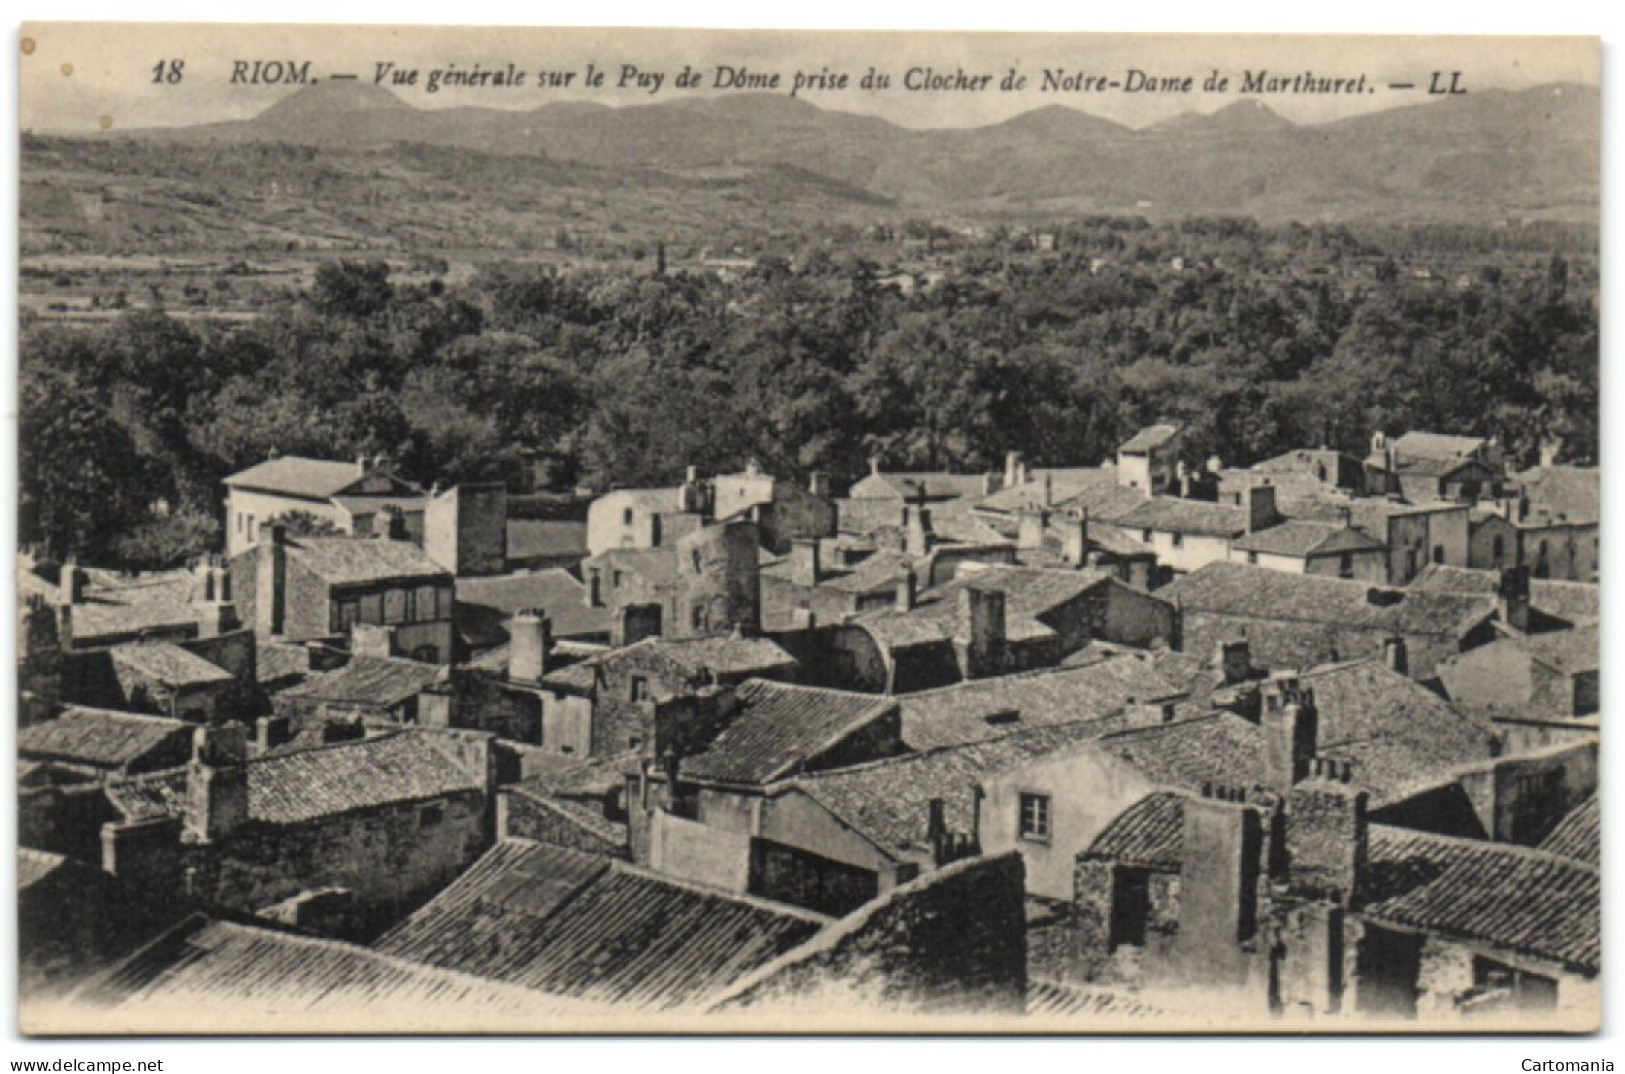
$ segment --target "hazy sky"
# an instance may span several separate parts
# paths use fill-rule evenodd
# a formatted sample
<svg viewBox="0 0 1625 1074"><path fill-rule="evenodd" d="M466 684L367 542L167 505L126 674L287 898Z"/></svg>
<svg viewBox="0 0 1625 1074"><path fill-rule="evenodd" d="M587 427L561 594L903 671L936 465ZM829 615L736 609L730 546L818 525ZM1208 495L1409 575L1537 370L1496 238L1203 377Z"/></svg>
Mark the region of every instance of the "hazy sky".
<svg viewBox="0 0 1625 1074"><path fill-rule="evenodd" d="M1046 104L1064 104L1138 127L1189 110L1209 112L1237 100L1244 71L1366 79L1375 92L1336 96L1276 94L1261 98L1282 115L1304 124L1423 101L1432 72L1461 72L1460 83L1470 91L1523 88L1558 81L1598 84L1600 51L1594 38L1326 37L1142 35L615 30L495 28L34 23L21 29L34 48L20 58L21 122L23 129L94 132L106 117L118 129L248 118L294 90L287 86L230 84L234 61L309 60L312 78L350 72L371 83L378 62L422 70L515 67L528 73L527 86L516 88L395 88L404 101L421 108L471 106L525 109L560 100L591 100L611 105L656 103L722 93L712 87L716 66L782 74L785 93L795 71L845 73L852 82L846 90L800 94L821 107L877 115L910 127L965 126L994 122ZM1045 68L1121 80L1132 67L1152 76L1193 77L1197 91L1189 94L1040 92ZM914 68L995 76L987 91L907 91L901 81ZM623 63L666 75L658 93L616 85ZM537 70L577 71L569 89L538 89ZM185 61L181 81L154 83L154 65L176 59ZM687 64L704 74L704 89L675 89L672 78ZM858 82L871 67L892 76L886 91L864 91ZM1029 79L1022 92L996 92L998 80L1013 68ZM1202 93L1202 83L1215 70L1231 79L1231 93ZM601 89L584 87L581 73L589 62L609 75ZM1417 83L1410 93L1387 89L1391 82Z"/></svg>

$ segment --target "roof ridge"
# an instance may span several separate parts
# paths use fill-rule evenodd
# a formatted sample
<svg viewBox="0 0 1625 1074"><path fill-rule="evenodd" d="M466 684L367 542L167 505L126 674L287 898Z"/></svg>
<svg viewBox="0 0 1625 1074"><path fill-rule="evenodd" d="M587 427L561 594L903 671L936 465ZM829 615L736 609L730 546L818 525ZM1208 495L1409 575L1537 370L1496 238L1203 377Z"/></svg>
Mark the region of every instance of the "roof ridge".
<svg viewBox="0 0 1625 1074"><path fill-rule="evenodd" d="M1371 827L1397 833L1403 833L1403 837L1435 842L1444 845L1483 849L1491 853L1504 853L1510 856L1521 857L1532 861L1562 864L1600 877L1601 870L1597 866L1541 848L1493 840L1446 835L1372 821Z"/></svg>

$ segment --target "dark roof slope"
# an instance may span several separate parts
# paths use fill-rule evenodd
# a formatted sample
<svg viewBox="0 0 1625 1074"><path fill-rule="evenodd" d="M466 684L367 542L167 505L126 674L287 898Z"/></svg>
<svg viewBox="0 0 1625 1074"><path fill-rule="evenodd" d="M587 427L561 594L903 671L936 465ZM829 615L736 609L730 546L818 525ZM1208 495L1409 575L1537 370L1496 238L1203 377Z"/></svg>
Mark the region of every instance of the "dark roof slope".
<svg viewBox="0 0 1625 1074"><path fill-rule="evenodd" d="M1198 789L1208 783L1234 788L1249 788L1267 783L1263 734L1256 724L1228 712L1217 712L1201 717L1121 731L1105 736L1098 742L1101 750L1128 763L1152 781L1165 786Z"/></svg>
<svg viewBox="0 0 1625 1074"><path fill-rule="evenodd" d="M741 674L794 667L795 659L776 643L767 638L745 636L738 634L719 634L687 639L663 638L648 638L619 650L615 650L592 659L592 663L603 663L614 660L617 654L639 648L653 649L663 656L694 673L708 671L720 674Z"/></svg>
<svg viewBox="0 0 1625 1074"><path fill-rule="evenodd" d="M493 609L507 618L524 609L536 608L544 611L550 620L552 635L557 638L607 634L610 628L611 613L609 607L592 607L586 601L587 587L567 571L560 568L487 577L457 578L455 585L460 616L464 605Z"/></svg>
<svg viewBox="0 0 1625 1074"><path fill-rule="evenodd" d="M1371 825L1370 858L1382 867L1376 879L1390 882L1402 876L1419 882L1365 905L1363 916L1460 940L1488 942L1516 952L1556 961L1581 972L1595 972L1600 966L1600 887L1597 869L1555 854L1501 843L1446 837L1381 825Z"/></svg>
<svg viewBox="0 0 1625 1074"><path fill-rule="evenodd" d="M408 732L293 752L247 762L250 819L271 824L293 824L349 812L485 789L485 783L453 760L420 733Z"/></svg>
<svg viewBox="0 0 1625 1074"><path fill-rule="evenodd" d="M1569 812L1540 845L1540 849L1596 867L1600 867L1601 847L1600 824L1600 800L1595 794Z"/></svg>
<svg viewBox="0 0 1625 1074"><path fill-rule="evenodd" d="M1103 828L1082 856L1114 861L1137 867L1177 872L1182 865L1183 843L1183 808L1184 796L1170 792L1158 792L1147 796L1129 807Z"/></svg>
<svg viewBox="0 0 1625 1074"><path fill-rule="evenodd" d="M610 859L548 845L512 840L497 844L446 890L379 941L377 948L384 953L556 995L617 1004L624 1010L666 1010L703 1003L743 976L819 932L828 919L788 907L686 885Z"/></svg>
<svg viewBox="0 0 1625 1074"><path fill-rule="evenodd" d="M56 718L20 729L18 733L18 752L20 756L38 760L55 760L98 767L117 768L134 762L176 739L190 740L194 727L186 722L168 718L77 706L65 709Z"/></svg>
<svg viewBox="0 0 1625 1074"><path fill-rule="evenodd" d="M394 657L353 656L347 664L331 671L313 675L304 681L281 692L276 696L316 702L351 703L391 706L418 695L441 678L443 670L440 666Z"/></svg>
<svg viewBox="0 0 1625 1074"><path fill-rule="evenodd" d="M1145 453L1166 443L1179 434L1179 427L1171 424L1154 424L1140 430L1119 446L1118 451L1124 453Z"/></svg>
<svg viewBox="0 0 1625 1074"><path fill-rule="evenodd" d="M844 691L753 680L741 684L736 691L739 710L706 750L681 761L680 777L715 782L756 785L782 778L812 762L897 708L893 699Z"/></svg>
<svg viewBox="0 0 1625 1074"><path fill-rule="evenodd" d="M393 581L451 581L451 573L427 556L418 546L407 541L373 538L327 537L289 537L287 545L289 557L330 584L341 585Z"/></svg>
<svg viewBox="0 0 1625 1074"><path fill-rule="evenodd" d="M165 685L180 687L219 684L232 681L233 677L231 673L188 650L172 643L159 641L145 641L116 645L109 651L113 660Z"/></svg>
<svg viewBox="0 0 1625 1074"><path fill-rule="evenodd" d="M1289 520L1234 540L1232 547L1243 551L1297 557L1383 550L1387 546L1360 531L1331 524L1305 520Z"/></svg>
<svg viewBox="0 0 1625 1074"><path fill-rule="evenodd" d="M1226 538L1239 537L1247 531L1248 514L1246 510L1237 506L1163 496L1148 499L1113 520L1114 524L1127 528Z"/></svg>

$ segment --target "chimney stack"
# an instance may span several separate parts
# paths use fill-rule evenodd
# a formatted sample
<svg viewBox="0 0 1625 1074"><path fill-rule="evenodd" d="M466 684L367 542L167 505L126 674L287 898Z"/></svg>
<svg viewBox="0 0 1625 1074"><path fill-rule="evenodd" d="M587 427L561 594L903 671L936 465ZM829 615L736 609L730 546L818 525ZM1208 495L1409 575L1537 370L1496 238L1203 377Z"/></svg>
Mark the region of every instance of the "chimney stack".
<svg viewBox="0 0 1625 1074"><path fill-rule="evenodd" d="M1004 487L1008 489L1017 487L1025 483L1025 467L1020 452L1012 451L1006 453L1004 477Z"/></svg>
<svg viewBox="0 0 1625 1074"><path fill-rule="evenodd" d="M537 685L549 670L549 658L552 645L550 620L540 609L528 608L519 610L509 622L510 648L508 676L510 681Z"/></svg>
<svg viewBox="0 0 1625 1074"><path fill-rule="evenodd" d="M1530 603L1530 571L1527 563L1513 567L1503 568L1500 573L1497 596L1502 618L1507 625L1520 632L1527 633L1531 626Z"/></svg>
<svg viewBox="0 0 1625 1074"><path fill-rule="evenodd" d="M870 455L868 460L870 476L877 476L881 473L882 457L879 453Z"/></svg>
<svg viewBox="0 0 1625 1074"><path fill-rule="evenodd" d="M977 678L999 673L1004 668L1006 644L1006 600L1003 591L966 585L959 590L960 618L967 632L965 678Z"/></svg>
<svg viewBox="0 0 1625 1074"><path fill-rule="evenodd" d="M791 550L791 579L797 585L807 587L817 586L821 579L821 561L820 544L818 538L793 538Z"/></svg>
<svg viewBox="0 0 1625 1074"><path fill-rule="evenodd" d="M1356 896L1369 856L1368 795L1350 786L1344 778L1346 767L1323 764L1314 777L1295 786L1287 796L1284 823L1284 838L1288 889L1294 896L1346 905Z"/></svg>
<svg viewBox="0 0 1625 1074"><path fill-rule="evenodd" d="M1296 674L1284 673L1272 677L1262 688L1263 703L1260 721L1265 738L1265 767L1270 786L1283 795L1309 773L1318 737L1317 716L1311 691L1304 689Z"/></svg>
<svg viewBox="0 0 1625 1074"><path fill-rule="evenodd" d="M1086 563L1088 544L1088 515L1084 508L1063 517L1062 527L1063 531L1062 547L1064 560L1070 565L1081 567Z"/></svg>
<svg viewBox="0 0 1625 1074"><path fill-rule="evenodd" d="M285 524L274 522L263 527L261 539L256 548L256 573L255 628L257 633L268 636L280 636L284 631L287 560L287 541Z"/></svg>
<svg viewBox="0 0 1625 1074"><path fill-rule="evenodd" d="M85 571L79 567L75 557L69 556L62 564L59 575L59 603L70 606L83 603L87 577Z"/></svg>
<svg viewBox="0 0 1625 1074"><path fill-rule="evenodd" d="M187 770L183 839L193 843L211 843L227 837L249 819L248 780L244 762L247 757L247 732L240 723L198 727L194 734L192 757Z"/></svg>
<svg viewBox="0 0 1625 1074"><path fill-rule="evenodd" d="M895 593L895 611L906 612L912 610L915 605L917 580L914 570L910 567L905 567L903 574L897 581Z"/></svg>
<svg viewBox="0 0 1625 1074"><path fill-rule="evenodd" d="M926 556L934 543L934 537L930 511L923 506L905 507L905 553L911 557L918 558Z"/></svg>
<svg viewBox="0 0 1625 1074"><path fill-rule="evenodd" d="M1251 671L1250 644L1244 636L1240 638L1220 640L1216 646L1215 661L1224 685L1234 685L1247 679Z"/></svg>
<svg viewBox="0 0 1625 1074"><path fill-rule="evenodd" d="M1264 483L1250 486L1246 491L1245 498L1247 511L1246 532L1250 534L1266 529L1276 524L1278 520L1275 490L1272 484Z"/></svg>
<svg viewBox="0 0 1625 1074"><path fill-rule="evenodd" d="M813 471L809 479L809 492L816 497L827 499L831 497L831 486L829 473L821 471Z"/></svg>
<svg viewBox="0 0 1625 1074"><path fill-rule="evenodd" d="M1042 548L1044 541L1044 533L1048 519L1045 511L1035 508L1025 508L1018 514L1018 548L1023 551L1034 551Z"/></svg>
<svg viewBox="0 0 1625 1074"><path fill-rule="evenodd" d="M1385 665L1391 670L1403 675L1408 675L1408 657L1406 641L1404 637L1399 635L1392 635L1383 640L1383 656Z"/></svg>
<svg viewBox="0 0 1625 1074"><path fill-rule="evenodd" d="M391 540L402 541L407 539L406 523L404 514L398 506L389 503L379 509L374 528L376 536Z"/></svg>

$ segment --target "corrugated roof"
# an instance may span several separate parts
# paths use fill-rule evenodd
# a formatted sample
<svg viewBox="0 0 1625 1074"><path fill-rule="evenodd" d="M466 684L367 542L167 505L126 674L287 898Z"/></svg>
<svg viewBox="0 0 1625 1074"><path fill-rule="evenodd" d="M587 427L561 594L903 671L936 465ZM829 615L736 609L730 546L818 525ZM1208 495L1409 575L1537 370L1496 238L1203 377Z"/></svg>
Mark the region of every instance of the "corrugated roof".
<svg viewBox="0 0 1625 1074"><path fill-rule="evenodd" d="M1145 453L1166 443L1179 434L1179 427L1171 424L1155 424L1141 429L1128 440L1119 446L1118 451L1124 453Z"/></svg>
<svg viewBox="0 0 1625 1074"><path fill-rule="evenodd" d="M127 765L176 740L189 741L194 729L192 725L180 720L85 707L69 707L53 719L18 730L18 751L20 756L38 760L56 760L109 768Z"/></svg>
<svg viewBox="0 0 1625 1074"><path fill-rule="evenodd" d="M1601 855L1601 827L1600 799L1594 794L1579 805L1573 808L1540 844L1540 849L1599 868Z"/></svg>
<svg viewBox="0 0 1625 1074"><path fill-rule="evenodd" d="M1184 693L1184 689L1166 680L1148 663L1128 656L1110 656L1079 667L1054 669L968 681L947 687L900 696L904 742L913 749L924 750L985 740L1034 727L1106 719L1120 714L1129 700L1150 701Z"/></svg>
<svg viewBox="0 0 1625 1074"><path fill-rule="evenodd" d="M225 485L318 499L327 499L361 479L364 469L354 462L343 462L291 456L284 456L260 463L224 478Z"/></svg>
<svg viewBox="0 0 1625 1074"><path fill-rule="evenodd" d="M182 647L168 642L150 641L129 643L115 646L109 651L113 660L166 685L181 687L226 683L234 680L231 673Z"/></svg>
<svg viewBox="0 0 1625 1074"><path fill-rule="evenodd" d="M352 656L348 664L331 671L312 675L304 681L281 692L276 696L310 701L345 702L386 706L397 704L419 694L442 678L444 669L440 666L399 658Z"/></svg>
<svg viewBox="0 0 1625 1074"><path fill-rule="evenodd" d="M309 749L247 762L250 818L264 823L293 824L349 812L485 789L485 784L418 733L408 732Z"/></svg>
<svg viewBox="0 0 1625 1074"><path fill-rule="evenodd" d="M428 557L419 547L409 542L375 538L320 537L289 537L287 544L289 557L330 584L353 584L399 580L451 580L451 573Z"/></svg>
<svg viewBox="0 0 1625 1074"><path fill-rule="evenodd" d="M897 708L893 699L844 691L753 680L737 687L738 712L703 752L681 760L680 778L739 784L756 785L786 777Z"/></svg>
<svg viewBox="0 0 1625 1074"><path fill-rule="evenodd" d="M616 1004L623 1010L666 1010L702 1004L747 974L816 934L827 923L824 918L787 907L681 884L623 863L554 846L512 840L499 843L449 887L378 942L380 952L553 994Z"/></svg>
<svg viewBox="0 0 1625 1074"><path fill-rule="evenodd" d="M1039 728L981 742L905 755L899 758L798 777L788 785L809 795L883 851L891 853L928 845L928 810L931 799L944 799L946 825L951 831L970 832L974 828L976 786L989 772L1097 737L1099 729L1086 723Z"/></svg>
<svg viewBox="0 0 1625 1074"><path fill-rule="evenodd" d="M1582 972L1596 972L1600 965L1600 884L1597 869L1555 854L1501 843L1445 837L1382 825L1370 826L1370 854L1375 883L1391 883L1405 877L1404 890L1366 904L1362 916L1460 940L1487 942L1512 951L1555 961Z"/></svg>

